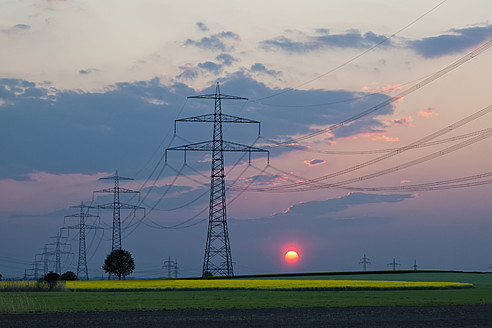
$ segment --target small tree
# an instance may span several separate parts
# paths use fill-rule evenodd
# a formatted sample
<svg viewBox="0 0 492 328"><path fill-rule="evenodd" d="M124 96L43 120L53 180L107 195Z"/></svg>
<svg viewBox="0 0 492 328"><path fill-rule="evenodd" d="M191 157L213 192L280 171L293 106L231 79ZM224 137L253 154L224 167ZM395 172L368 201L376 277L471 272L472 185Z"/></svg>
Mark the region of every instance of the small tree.
<svg viewBox="0 0 492 328"><path fill-rule="evenodd" d="M53 290L53 289L56 285L60 279L60 275L58 273L50 272L44 276L44 281L48 283L50 291L51 290Z"/></svg>
<svg viewBox="0 0 492 328"><path fill-rule="evenodd" d="M117 275L119 280L121 280L121 276L126 277L124 276L130 275L133 271L135 267L134 261L130 252L123 250L119 249L117 250L113 250L106 258L102 267L105 272Z"/></svg>
<svg viewBox="0 0 492 328"><path fill-rule="evenodd" d="M73 272L71 271L67 271L61 275L60 279L65 281L74 280L78 280L78 279L77 275Z"/></svg>

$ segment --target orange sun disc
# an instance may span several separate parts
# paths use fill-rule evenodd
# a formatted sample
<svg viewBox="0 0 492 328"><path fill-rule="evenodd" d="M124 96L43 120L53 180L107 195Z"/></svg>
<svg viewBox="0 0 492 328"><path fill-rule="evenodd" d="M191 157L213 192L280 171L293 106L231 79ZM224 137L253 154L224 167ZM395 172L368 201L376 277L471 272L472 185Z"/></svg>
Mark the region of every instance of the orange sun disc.
<svg viewBox="0 0 492 328"><path fill-rule="evenodd" d="M286 262L291 263L296 263L298 261L299 257L298 253L296 251L290 250L292 251L288 251L285 255L285 258Z"/></svg>

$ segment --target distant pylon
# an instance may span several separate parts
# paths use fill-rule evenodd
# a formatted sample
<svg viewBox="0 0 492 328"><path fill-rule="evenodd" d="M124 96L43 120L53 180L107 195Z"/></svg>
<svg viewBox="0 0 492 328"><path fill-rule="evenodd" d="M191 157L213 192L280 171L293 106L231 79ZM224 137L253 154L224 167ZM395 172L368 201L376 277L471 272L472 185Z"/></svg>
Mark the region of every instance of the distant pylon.
<svg viewBox="0 0 492 328"><path fill-rule="evenodd" d="M112 242L112 250L117 250L122 249L122 244L121 221L120 217L122 209L130 209L134 211L138 209L145 209L142 207L125 203L120 202L120 193L132 193L140 195L140 192L128 189L122 188L118 185L121 180L133 180L132 178L128 178L122 177L118 175L118 171L117 170L114 176L101 178L98 180L114 180L114 187L110 188L94 191L94 193L109 193L113 194L113 202L100 205L96 206L97 209L109 209L113 210L113 219Z"/></svg>
<svg viewBox="0 0 492 328"><path fill-rule="evenodd" d="M414 261L414 266L413 264L414 271L417 271L418 267L416 259Z"/></svg>
<svg viewBox="0 0 492 328"><path fill-rule="evenodd" d="M221 94L219 84L217 81L215 94L209 94L187 97L194 99L211 99L215 101L214 113L175 120L175 132L176 130L176 122L208 122L213 123L213 140L190 144L166 149L166 162L167 160L167 150L177 150L184 151L186 162L186 151L212 151L210 195L209 221L205 252L202 273L202 277L219 276L233 276L233 265L227 226L226 205L225 175L224 170L224 152L228 151L237 152L248 152L250 156L252 152L264 152L268 153L268 150L249 146L223 140L222 123L252 123L260 125L260 122L225 114L222 113L221 102L223 99L228 100L247 100L247 98Z"/></svg>
<svg viewBox="0 0 492 328"><path fill-rule="evenodd" d="M371 263L369 261L369 258L366 257L366 254L364 254L364 257L360 259L360 260L359 264L363 264L363 271L366 271L366 265Z"/></svg>
<svg viewBox="0 0 492 328"><path fill-rule="evenodd" d="M396 262L394 257L392 262L387 264L388 266L392 266L393 269L391 270L396 271L396 266L400 266L401 265L400 263L396 263Z"/></svg>
<svg viewBox="0 0 492 328"><path fill-rule="evenodd" d="M48 255L50 255L53 253L49 251L48 250L48 244L44 244L46 245L42 248L39 248L44 251L41 253L36 254L39 255L42 257L44 275L46 275L49 271L49 259Z"/></svg>
<svg viewBox="0 0 492 328"><path fill-rule="evenodd" d="M77 270L77 277L81 280L88 280L88 270L86 254L86 246L85 229L104 229L93 225L87 225L85 221L86 218L99 218L99 216L89 214L88 210L94 207L87 206L82 203L76 206L71 206L71 208L79 208L81 212L74 214L65 216L65 218L70 218L74 217L79 218L79 224L65 227L62 229L75 229L79 230L79 252Z"/></svg>
<svg viewBox="0 0 492 328"><path fill-rule="evenodd" d="M167 277L170 278L172 278L172 271L174 274L174 278L177 278L178 274L178 268L177 259L174 261L171 260L170 255L168 259L168 260L164 262L163 268L167 268L168 273Z"/></svg>
<svg viewBox="0 0 492 328"><path fill-rule="evenodd" d="M55 256L55 273L62 274L61 265L61 254L70 254L70 252L66 252L61 250L60 246L63 245L69 245L68 243L62 242L59 240L63 237L61 237L61 232L60 232L56 235L58 236L50 237L51 238L56 238L56 242L49 243L46 245L51 245L55 246L55 251L53 252Z"/></svg>

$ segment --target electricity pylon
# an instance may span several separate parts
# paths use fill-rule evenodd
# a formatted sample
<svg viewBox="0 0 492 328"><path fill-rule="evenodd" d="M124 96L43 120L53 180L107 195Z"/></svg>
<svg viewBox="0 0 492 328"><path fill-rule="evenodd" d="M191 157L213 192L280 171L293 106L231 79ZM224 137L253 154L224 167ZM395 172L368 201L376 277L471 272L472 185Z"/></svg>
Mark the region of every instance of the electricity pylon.
<svg viewBox="0 0 492 328"><path fill-rule="evenodd" d="M260 133L260 122L230 115L222 113L221 100L247 100L247 98L221 94L218 81L216 87L215 94L209 94L187 97L193 99L213 99L215 103L214 113L175 120L175 133L176 131L176 122L195 122L202 123L206 122L213 123L213 139L209 141L195 143L166 149L166 162L167 160L167 151L172 150L184 151L186 163L186 151L212 151L210 195L209 220L202 274L204 278L211 276L233 276L233 265L227 226L225 180L224 167L224 152L248 152L251 160L251 152L265 152L269 154L268 150L249 146L223 140L222 123L243 123L258 124Z"/></svg>
<svg viewBox="0 0 492 328"><path fill-rule="evenodd" d="M88 269L86 255L86 246L85 229L104 229L97 226L91 225L87 225L85 221L86 218L99 218L99 216L89 214L88 210L95 207L85 206L82 201L81 204L76 206L71 206L71 208L79 208L81 212L74 214L65 216L65 218L70 218L74 217L79 218L79 224L65 227L61 229L75 229L79 230L79 252L77 270L77 277L81 280L83 279L88 280Z"/></svg>
<svg viewBox="0 0 492 328"><path fill-rule="evenodd" d="M369 258L366 257L366 254L364 254L364 257L360 259L359 264L363 264L363 271L366 271L366 265L371 263L369 261Z"/></svg>
<svg viewBox="0 0 492 328"><path fill-rule="evenodd" d="M178 268L177 259L174 261L171 260L170 255L168 259L168 260L164 262L163 268L167 268L168 274L167 278L172 278L172 272L174 272L174 278L177 278L178 274Z"/></svg>
<svg viewBox="0 0 492 328"><path fill-rule="evenodd" d="M63 242L60 241L61 237L61 232L60 232L56 235L58 236L50 237L48 238L56 238L56 242L49 243L46 245L51 245L55 246L55 250L50 253L55 255L55 272L61 275L62 274L61 265L61 254L71 254L70 252L62 251L60 248L61 245L70 245L70 244Z"/></svg>
<svg viewBox="0 0 492 328"><path fill-rule="evenodd" d="M44 244L46 245L43 248L39 248L44 251L41 253L36 254L36 255L40 255L42 259L41 261L43 262L43 267L44 275L46 275L49 271L49 260L48 255L50 255L54 253L50 251L48 251L48 244Z"/></svg>
<svg viewBox="0 0 492 328"><path fill-rule="evenodd" d="M416 260L415 258L414 262L414 266L413 264L414 271L417 271L418 267Z"/></svg>
<svg viewBox="0 0 492 328"><path fill-rule="evenodd" d="M401 265L400 263L396 263L395 259L394 257L392 262L387 264L388 266L392 266L392 270L395 271L396 271L396 266L400 266Z"/></svg>
<svg viewBox="0 0 492 328"><path fill-rule="evenodd" d="M120 187L118 183L122 180L133 180L132 178L128 178L119 176L117 170L114 176L101 178L98 180L114 180L114 187L100 190L92 192L93 194L98 193L113 193L113 202L100 205L96 206L97 209L109 209L113 210L113 219L112 242L112 251L122 249L121 224L120 216L122 209L130 209L134 211L134 212L138 209L145 209L142 207L125 203L120 202L120 193L132 193L140 195L140 192Z"/></svg>

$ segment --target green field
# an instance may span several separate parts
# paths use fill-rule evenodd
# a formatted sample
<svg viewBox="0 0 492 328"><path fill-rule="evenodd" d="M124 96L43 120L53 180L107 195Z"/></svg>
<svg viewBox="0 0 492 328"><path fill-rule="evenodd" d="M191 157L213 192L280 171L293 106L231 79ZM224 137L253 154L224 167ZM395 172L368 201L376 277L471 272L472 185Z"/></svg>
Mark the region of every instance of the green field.
<svg viewBox="0 0 492 328"><path fill-rule="evenodd" d="M0 292L0 313L74 311L159 310L166 309L190 309L263 308L308 307L360 306L405 305L443 305L466 304L492 304L492 274L468 273L405 273L403 274L379 274L298 276L277 277L281 279L371 280L428 281L442 281L472 283L475 288L438 290L396 290L316 291L260 290L205 290L121 291L31 292Z"/></svg>

